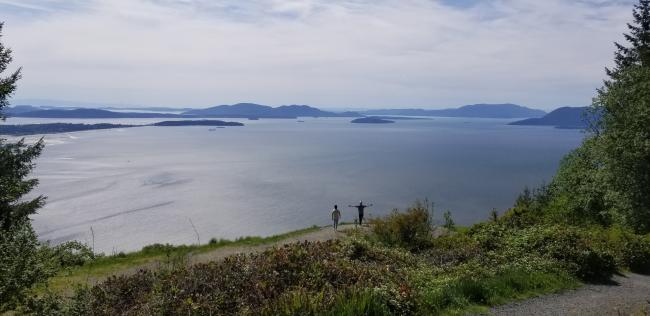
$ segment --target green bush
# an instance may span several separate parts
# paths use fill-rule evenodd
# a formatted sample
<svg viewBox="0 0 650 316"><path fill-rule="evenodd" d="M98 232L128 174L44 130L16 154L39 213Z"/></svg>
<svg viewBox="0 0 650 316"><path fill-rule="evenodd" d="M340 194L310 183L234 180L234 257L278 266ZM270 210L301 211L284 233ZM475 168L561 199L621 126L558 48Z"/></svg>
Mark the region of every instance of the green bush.
<svg viewBox="0 0 650 316"><path fill-rule="evenodd" d="M478 242L465 234L453 234L455 235L444 236L434 239L432 242L431 248L422 254L428 259L426 260L435 266L454 265L466 262L471 259L475 258L482 255L483 251Z"/></svg>
<svg viewBox="0 0 650 316"><path fill-rule="evenodd" d="M312 294L302 291L298 291L290 292L272 306L267 307L261 314L263 315L284 316L358 316L366 315L373 316L393 315L388 304L381 295L370 290L363 290L353 289L353 290L338 294L333 298L331 303L326 301L327 296L323 292Z"/></svg>
<svg viewBox="0 0 650 316"><path fill-rule="evenodd" d="M629 269L633 272L646 274L650 273L650 237L634 234L632 231L616 227L605 231L596 231L593 238L605 238L602 242L602 246L613 250L616 257L616 260L619 266Z"/></svg>
<svg viewBox="0 0 650 316"><path fill-rule="evenodd" d="M409 208L403 213L394 210L391 214L384 218L380 218L371 220L372 231L378 240L389 246L399 246L414 251L418 251L430 247L432 238L432 220L429 209L420 203L416 203L415 205Z"/></svg>
<svg viewBox="0 0 650 316"><path fill-rule="evenodd" d="M524 253L535 253L541 256L559 261L567 271L583 280L590 281L603 281L609 279L617 270L615 258L609 250L600 247L592 241L590 234L581 228L553 225L555 226L535 226L527 229L514 231L507 239L508 246L518 248Z"/></svg>
<svg viewBox="0 0 650 316"><path fill-rule="evenodd" d="M84 244L77 241L70 241L58 245L52 248L52 252L55 260L62 268L80 266L95 259L95 255L90 247Z"/></svg>
<svg viewBox="0 0 650 316"><path fill-rule="evenodd" d="M561 289L575 287L577 282L567 275L542 272L533 272L517 269L509 269L494 275L464 276L439 284L433 283L430 287L423 289L419 298L421 314L438 314L450 310L462 310L474 305L491 306L505 303L515 298L527 297L555 291Z"/></svg>
<svg viewBox="0 0 650 316"><path fill-rule="evenodd" d="M623 246L623 255L622 257L623 265L629 268L633 272L645 274L650 274L650 238L632 234L628 234L625 238Z"/></svg>
<svg viewBox="0 0 650 316"><path fill-rule="evenodd" d="M180 265L168 270L144 271L128 276L112 277L90 289L86 296L77 296L71 300L79 306L86 306L96 315L111 315L122 314L126 311L134 315L163 314L207 314L217 311L221 314L259 314L266 310L275 310L288 314L292 311L326 310L337 306L342 310L356 311L366 309L371 311L379 308L375 297L370 298L365 294L359 293L359 297L349 306L337 301L338 293L352 293L353 289L367 289L388 284L397 284L401 274L395 267L408 268L410 264L408 259L413 257L409 252L392 249L380 249L364 242L359 243L330 241L321 243L298 243L268 250L258 254L231 256L220 262L190 266ZM301 297L308 298L312 301L296 305L295 300Z"/></svg>
<svg viewBox="0 0 650 316"><path fill-rule="evenodd" d="M56 267L52 260L50 249L38 243L36 235L28 221L14 223L8 230L3 230L0 234L0 312L11 310L24 301L32 288L36 285L45 281L56 272Z"/></svg>

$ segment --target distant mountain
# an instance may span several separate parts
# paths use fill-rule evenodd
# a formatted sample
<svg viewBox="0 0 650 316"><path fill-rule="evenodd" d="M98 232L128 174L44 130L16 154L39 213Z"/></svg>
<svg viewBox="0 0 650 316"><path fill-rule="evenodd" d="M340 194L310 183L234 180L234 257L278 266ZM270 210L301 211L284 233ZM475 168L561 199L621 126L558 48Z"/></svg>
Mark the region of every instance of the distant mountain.
<svg viewBox="0 0 650 316"><path fill-rule="evenodd" d="M10 116L17 114L25 113L34 111L41 110L41 108L29 105L19 105L12 107L8 107L4 110L3 114Z"/></svg>
<svg viewBox="0 0 650 316"><path fill-rule="evenodd" d="M305 105L291 105L275 107L251 103L239 103L232 105L221 105L205 109L197 109L184 112L182 114L206 117L255 118L286 118L309 117L348 117L361 116L357 113L353 112L338 113L323 111L319 109Z"/></svg>
<svg viewBox="0 0 650 316"><path fill-rule="evenodd" d="M547 113L541 110L533 109L514 104L476 104L472 105L468 105L457 108L435 110L419 109L396 109L370 110L361 112L361 114L368 115L392 115L415 116L453 117L489 118L527 118L544 116Z"/></svg>
<svg viewBox="0 0 650 316"><path fill-rule="evenodd" d="M116 112L98 109L78 109L64 110L58 109L44 110L38 109L34 111L17 112L13 111L15 108L10 108L7 112L9 116L18 117L45 118L187 118L192 116L175 114L159 113L148 113L126 112Z"/></svg>
<svg viewBox="0 0 650 316"><path fill-rule="evenodd" d="M103 107L99 109L122 112L130 111L139 112L157 112L176 113L189 111L194 108L183 108L161 107Z"/></svg>
<svg viewBox="0 0 650 316"><path fill-rule="evenodd" d="M561 107L540 118L532 118L510 123L510 125L524 125L547 126L554 126L559 128L582 129L587 127L587 123L585 119L586 111L589 107Z"/></svg>

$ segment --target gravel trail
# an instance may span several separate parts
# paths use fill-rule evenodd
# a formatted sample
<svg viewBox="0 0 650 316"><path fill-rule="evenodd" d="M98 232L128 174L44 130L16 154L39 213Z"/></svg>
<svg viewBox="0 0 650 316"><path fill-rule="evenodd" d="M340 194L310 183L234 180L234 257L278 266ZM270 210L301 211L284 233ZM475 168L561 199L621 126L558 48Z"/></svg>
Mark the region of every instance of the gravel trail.
<svg viewBox="0 0 650 316"><path fill-rule="evenodd" d="M543 296L490 309L492 315L530 315L534 316L541 315L650 315L650 276L630 273L622 276L614 276L612 284L598 285L591 284L574 290L561 293Z"/></svg>

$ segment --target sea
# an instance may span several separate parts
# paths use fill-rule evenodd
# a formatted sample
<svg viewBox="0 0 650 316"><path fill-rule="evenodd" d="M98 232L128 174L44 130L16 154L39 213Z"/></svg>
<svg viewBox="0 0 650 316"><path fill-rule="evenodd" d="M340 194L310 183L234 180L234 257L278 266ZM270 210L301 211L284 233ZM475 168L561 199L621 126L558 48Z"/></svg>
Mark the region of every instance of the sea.
<svg viewBox="0 0 650 316"><path fill-rule="evenodd" d="M32 175L41 182L31 196L42 195L47 197L46 205L33 216L33 225L41 240L56 244L70 240L79 240L106 254L136 250L153 243L188 244L207 241L212 238L234 239L245 236L267 236L316 225L330 225L330 213L335 203L342 210L343 221L353 222L357 210L347 206L362 201L373 206L366 210L366 217L380 217L396 209L403 210L419 200L427 200L434 205L434 220L441 223L443 212L450 211L455 222L464 226L485 220L492 209L502 213L511 206L524 187L535 188L551 180L563 156L579 145L584 137L582 131L535 126L511 126L505 119L441 118L399 120L392 124L351 124L349 118L301 118L297 119L227 120L244 122L245 126L221 128L197 127L138 127L44 135L46 145ZM49 123L53 122L147 124L167 119L51 119L9 118L4 124ZM33 141L42 136L28 136L26 141Z"/></svg>

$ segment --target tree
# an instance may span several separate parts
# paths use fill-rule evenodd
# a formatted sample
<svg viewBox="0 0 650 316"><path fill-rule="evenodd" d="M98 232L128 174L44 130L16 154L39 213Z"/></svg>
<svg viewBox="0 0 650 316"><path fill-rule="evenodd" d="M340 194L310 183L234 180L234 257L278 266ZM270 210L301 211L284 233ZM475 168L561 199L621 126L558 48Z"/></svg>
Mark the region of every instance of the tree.
<svg viewBox="0 0 650 316"><path fill-rule="evenodd" d="M455 222L454 222L450 211L446 211L443 215L444 221L443 227L444 227L451 230L455 229Z"/></svg>
<svg viewBox="0 0 650 316"><path fill-rule="evenodd" d="M45 281L52 272L49 262L46 248L39 244L30 222L29 215L33 214L44 204L44 197L40 196L31 200L25 200L24 196L32 190L39 182L35 179L27 179L34 165L32 161L40 155L43 145L42 139L33 145L28 145L22 140L15 143L10 143L0 137L0 313L13 308L23 300L28 290L38 283ZM6 49L0 41L0 117L4 120L2 111L8 104L8 100L15 90L17 82L20 78L20 68L6 77L2 77L12 60L11 49ZM0 23L0 40L2 32L3 23Z"/></svg>
<svg viewBox="0 0 650 316"><path fill-rule="evenodd" d="M643 233L650 232L650 66L632 65L617 74L617 79L608 84L606 88L600 91L594 102L594 106L604 109L601 124L603 128L597 139L602 149L603 155L602 160L603 164L604 180L610 192L614 206L622 216L624 223Z"/></svg>
<svg viewBox="0 0 650 316"><path fill-rule="evenodd" d="M592 105L592 112L598 113L599 119L593 129L595 141L602 152L597 165L599 169L593 172L602 172L604 176L603 181L608 190L607 196L625 224L629 225L639 232L650 232L650 226L650 163L650 0L640 0L633 10L634 22L628 25L630 32L624 35L629 46L616 43L615 68L606 72L610 78L599 91Z"/></svg>
<svg viewBox="0 0 650 316"><path fill-rule="evenodd" d="M552 198L545 208L545 213L556 213L556 218L564 218L572 222L587 223L595 223L607 225L617 222L632 228L639 232L650 232L650 150L650 0L640 0L633 10L633 22L628 25L629 33L624 35L628 45L616 43L615 68L606 70L609 77L598 91L593 101L590 113L587 117L590 122L589 135L580 147L565 157L551 185Z"/></svg>
<svg viewBox="0 0 650 316"><path fill-rule="evenodd" d="M646 67L650 67L650 0L640 0L633 10L633 16L634 20L632 24L627 24L630 34L624 34L625 39L629 42L630 47L618 43L614 43L617 49L615 53L615 67L612 69L606 69L608 76L613 80L617 80L621 72L627 68L634 65Z"/></svg>
<svg viewBox="0 0 650 316"><path fill-rule="evenodd" d="M35 179L26 179L34 166L32 161L39 156L43 147L42 139L32 146L26 145L22 140L16 143L9 143L0 138L0 229L7 230L13 225L25 220L43 204L45 198L40 196L29 201L25 201L21 198L31 191L39 182ZM12 51L4 46L0 40L0 116L4 121L3 109L9 104L8 100L15 90L17 81L21 78L20 68L6 77L1 77L2 73L7 69L12 60ZM4 23L0 23L0 39L1 39Z"/></svg>

